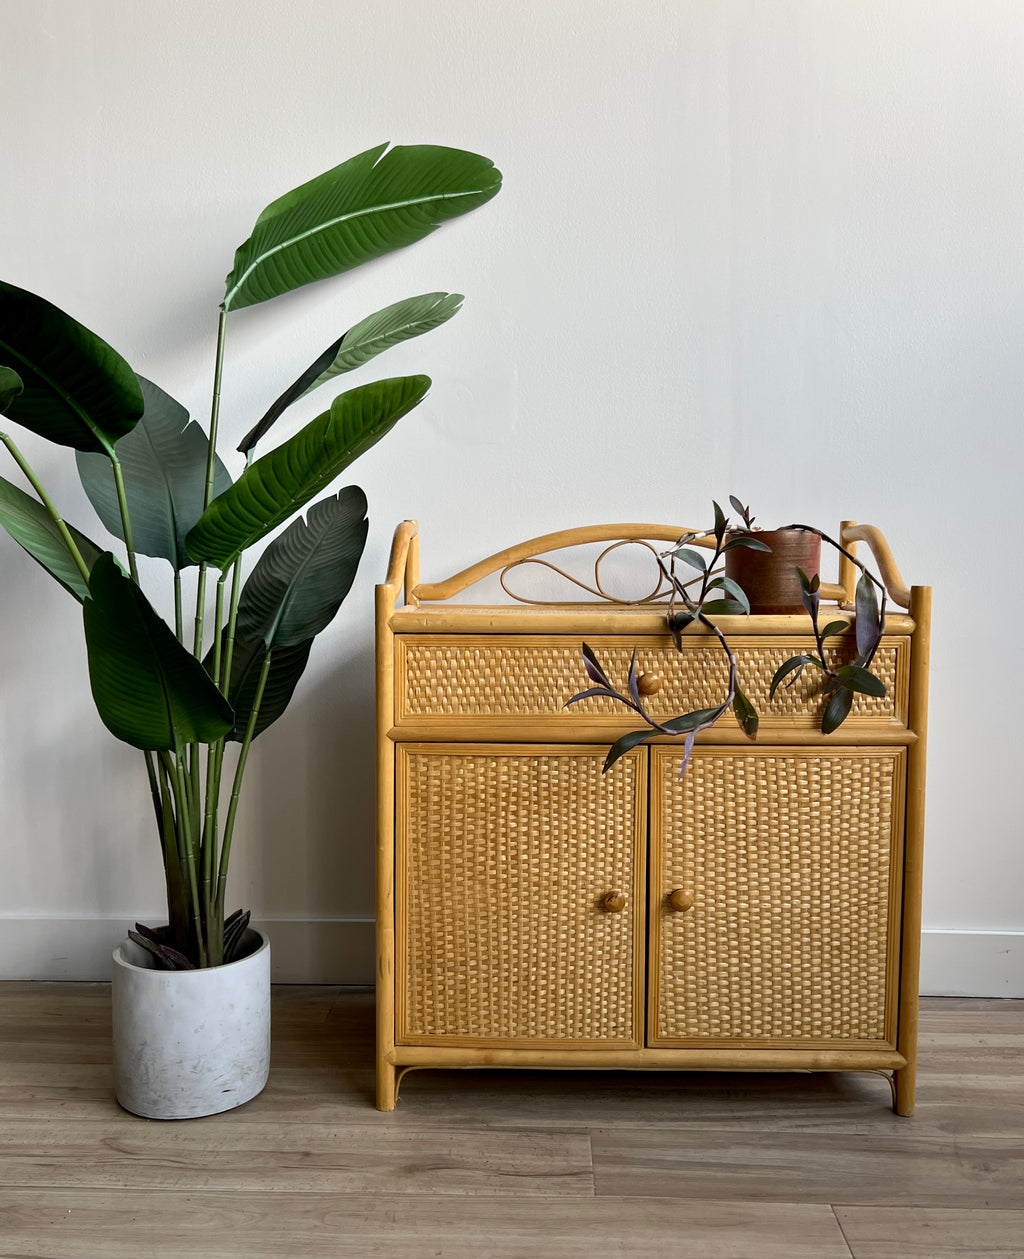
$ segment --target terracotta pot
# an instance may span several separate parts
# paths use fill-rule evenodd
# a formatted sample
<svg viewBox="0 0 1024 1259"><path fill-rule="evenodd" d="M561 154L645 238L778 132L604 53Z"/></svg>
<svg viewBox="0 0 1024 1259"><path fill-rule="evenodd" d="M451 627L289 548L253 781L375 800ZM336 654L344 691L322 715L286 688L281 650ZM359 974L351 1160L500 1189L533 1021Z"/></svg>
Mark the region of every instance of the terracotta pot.
<svg viewBox="0 0 1024 1259"><path fill-rule="evenodd" d="M749 599L752 614L789 614L805 612L797 567L811 578L820 571L820 537L806 530L758 531L750 535L771 548L771 554L739 546L726 552L726 575L739 583Z"/></svg>

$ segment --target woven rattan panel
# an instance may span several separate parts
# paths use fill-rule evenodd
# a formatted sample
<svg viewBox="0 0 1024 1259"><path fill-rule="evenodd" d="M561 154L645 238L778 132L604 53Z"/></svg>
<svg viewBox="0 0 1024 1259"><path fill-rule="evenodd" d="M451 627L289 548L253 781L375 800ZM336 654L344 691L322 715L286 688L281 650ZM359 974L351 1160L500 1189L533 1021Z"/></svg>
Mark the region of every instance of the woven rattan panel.
<svg viewBox="0 0 1024 1259"><path fill-rule="evenodd" d="M902 750L862 749L816 753L697 751L681 781L677 777L679 755L652 751L652 832L663 837L660 859L652 842L652 957L656 959L655 1042L676 1044L691 1039L887 1041L893 1036L896 906L902 821ZM667 895L678 887L693 894L693 908L680 913L669 908Z"/></svg>
<svg viewBox="0 0 1024 1259"><path fill-rule="evenodd" d="M645 791L644 754L631 753L614 775L601 776L604 750L398 748L397 1014L399 1043L510 1041L600 1042L608 1046L640 1043L640 1020L634 959L643 952ZM628 894L625 911L611 914L600 907L602 896L615 889Z"/></svg>
<svg viewBox="0 0 1024 1259"><path fill-rule="evenodd" d="M533 724L543 716L565 720L564 703L571 695L591 685L583 668L579 637L550 638L455 635L421 636L397 639L396 723L441 721L472 716L522 719ZM781 687L770 704L768 697L774 671L792 655L815 651L812 638L745 638L735 635L731 641L738 661L740 685L756 707L766 729L774 723L807 730L819 725L823 704L815 698L819 673L811 668L791 687ZM652 714L664 717L719 703L725 694L728 672L725 656L717 642L684 637L684 652L677 652L669 637L637 642L639 668L659 673L665 679L661 692L649 701ZM847 726L906 724L906 680L909 652L905 638L888 639L876 655L873 670L888 687L885 698L857 697ZM625 693L633 643L595 637L589 640L614 684ZM629 714L610 700L590 699L575 705L570 712L620 725ZM844 648L852 658L852 643Z"/></svg>

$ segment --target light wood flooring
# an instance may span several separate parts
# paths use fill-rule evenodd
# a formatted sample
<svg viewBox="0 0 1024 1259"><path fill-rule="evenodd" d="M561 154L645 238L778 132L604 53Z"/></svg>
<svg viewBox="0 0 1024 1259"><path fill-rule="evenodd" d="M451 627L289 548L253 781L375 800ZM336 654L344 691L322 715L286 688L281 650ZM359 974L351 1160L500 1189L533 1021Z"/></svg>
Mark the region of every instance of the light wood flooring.
<svg viewBox="0 0 1024 1259"><path fill-rule="evenodd" d="M113 1259L339 1257L395 1259L604 1259L617 1256L682 1259L941 1259L954 1256L1024 1257L1024 1001L928 1000L923 1003L918 1109L911 1120L892 1115L888 1082L877 1076L526 1072L414 1072L405 1078L397 1111L381 1115L372 1106L373 995L362 990L288 987L275 989L273 1068L265 1094L224 1117L170 1123L140 1120L119 1110L111 1093L109 989L104 985L0 983L0 1255L5 1259Z"/></svg>

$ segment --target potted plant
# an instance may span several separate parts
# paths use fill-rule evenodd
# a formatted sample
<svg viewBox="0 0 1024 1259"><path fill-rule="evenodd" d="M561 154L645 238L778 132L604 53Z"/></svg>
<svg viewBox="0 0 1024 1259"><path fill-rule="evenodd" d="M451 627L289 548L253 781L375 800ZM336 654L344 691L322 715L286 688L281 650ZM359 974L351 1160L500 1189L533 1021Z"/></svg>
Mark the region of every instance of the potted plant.
<svg viewBox="0 0 1024 1259"><path fill-rule="evenodd" d="M350 327L286 389L239 445L245 465L234 481L216 451L227 316L413 243L497 194L502 178L489 159L454 148L381 145L360 154L272 202L237 251L220 307L209 433L156 385L142 378L102 339L42 297L0 281L0 413L35 433L76 450L80 480L105 527L124 545L119 557L68 523L9 433L0 437L34 493L0 477L0 523L82 606L91 688L101 719L114 735L142 752L164 864L168 924L138 928L114 954L115 1074L118 1097L130 1110L166 1118L208 1113L238 1105L263 1088L269 1061L269 951L244 912L225 913L228 868L246 760L253 740L283 713L307 662L314 637L331 621L351 586L367 535L366 499L357 485L318 499L342 471L422 400L431 382L421 375L379 380L347 390L296 433L257 458L254 450L289 405L397 343L440 325L460 309L461 295L431 292L390 305ZM138 554L169 561L175 613L172 626L158 614L139 581ZM167 998L179 1011L161 1031L139 1025L146 1006ZM245 554L290 521L270 542L243 581ZM228 1051L204 1087L196 1079L218 1046ZM238 996L242 970L255 972L256 995ZM230 1005L240 1016L225 1030L214 1025ZM214 1009L192 1009L209 986Z"/></svg>
<svg viewBox="0 0 1024 1259"><path fill-rule="evenodd" d="M723 626L711 618L787 610L785 585L791 582L810 618L816 650L791 657L776 670L770 688L770 702L780 686L791 686L808 666L821 677L817 694L827 695L820 729L827 734L838 728L849 713L856 693L884 697L887 687L870 669L885 628L886 589L878 577L842 545L812 525L794 524L769 534L755 529L750 511L733 495L729 498L743 525L735 528L717 502L713 503L714 525L710 530L686 533L657 559L670 591L667 625L679 650L682 633L699 622L716 637L728 661L727 691L720 704L661 721L651 715L643 701L658 689L658 680L639 674L634 651L625 694L614 687L592 649L583 643L584 667L593 686L569 698L566 707L589 697L611 698L641 716L647 728L624 733L610 748L604 765L605 771L629 750L659 735L681 736L685 743L680 773L685 772L697 735L713 726L730 708L746 736L755 740L760 717L740 686L736 659ZM860 570L852 621L845 617L820 626L820 582L816 559L824 540ZM828 641L853 630L857 653L852 661L828 647ZM762 593L763 601L754 608L739 575ZM801 551L813 561L813 574L806 573L794 560ZM785 555L781 565L772 549L781 537ZM806 551L798 544L805 535L814 541ZM758 569L758 561L767 561L765 574ZM745 557L742 565L734 562L739 552Z"/></svg>

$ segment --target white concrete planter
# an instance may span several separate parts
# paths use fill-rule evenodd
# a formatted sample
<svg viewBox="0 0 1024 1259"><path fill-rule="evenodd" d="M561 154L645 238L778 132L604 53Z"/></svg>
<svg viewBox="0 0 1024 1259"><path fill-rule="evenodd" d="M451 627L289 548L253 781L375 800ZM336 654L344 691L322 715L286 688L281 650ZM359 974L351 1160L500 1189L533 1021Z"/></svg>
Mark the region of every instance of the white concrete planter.
<svg viewBox="0 0 1024 1259"><path fill-rule="evenodd" d="M237 1107L260 1093L268 1079L270 1056L270 946L267 937L251 929L245 934L256 942L254 953L225 966L189 971L157 970L149 953L129 939L114 949L112 986L115 1094L122 1107L146 1118L181 1119L214 1114Z"/></svg>

